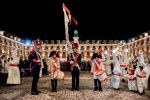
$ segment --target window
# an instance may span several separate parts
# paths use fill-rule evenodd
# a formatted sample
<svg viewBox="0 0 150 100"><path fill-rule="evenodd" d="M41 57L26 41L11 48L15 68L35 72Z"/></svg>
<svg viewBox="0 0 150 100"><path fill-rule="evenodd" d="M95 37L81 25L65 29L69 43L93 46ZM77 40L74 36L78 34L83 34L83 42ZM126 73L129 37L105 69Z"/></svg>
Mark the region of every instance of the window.
<svg viewBox="0 0 150 100"><path fill-rule="evenodd" d="M147 40L146 44L149 44L149 38L147 38Z"/></svg>
<svg viewBox="0 0 150 100"><path fill-rule="evenodd" d="M81 52L82 59L83 58L85 57L84 52Z"/></svg>
<svg viewBox="0 0 150 100"><path fill-rule="evenodd" d="M87 58L90 58L90 54L91 53L87 52Z"/></svg>
<svg viewBox="0 0 150 100"><path fill-rule="evenodd" d="M90 49L88 45L87 48L88 51Z"/></svg>
<svg viewBox="0 0 150 100"><path fill-rule="evenodd" d="M81 46L80 50L84 50L84 48L85 47Z"/></svg>
<svg viewBox="0 0 150 100"><path fill-rule="evenodd" d="M60 50L60 48L61 47L57 46L57 50Z"/></svg>
<svg viewBox="0 0 150 100"><path fill-rule="evenodd" d="M5 38L4 42L7 46L7 42Z"/></svg>
<svg viewBox="0 0 150 100"><path fill-rule="evenodd" d="M9 40L9 45L12 46L11 40L10 42Z"/></svg>
<svg viewBox="0 0 150 100"><path fill-rule="evenodd" d="M13 43L13 46L16 47L16 45L17 44Z"/></svg>
<svg viewBox="0 0 150 100"><path fill-rule="evenodd" d="M96 47L94 45L92 50L96 50Z"/></svg>
<svg viewBox="0 0 150 100"><path fill-rule="evenodd" d="M3 43L2 39L0 37L0 43Z"/></svg>
<svg viewBox="0 0 150 100"><path fill-rule="evenodd" d="M51 46L51 50L53 50L53 46Z"/></svg>
<svg viewBox="0 0 150 100"><path fill-rule="evenodd" d="M99 46L98 49L99 51L101 48L101 46Z"/></svg>
<svg viewBox="0 0 150 100"><path fill-rule="evenodd" d="M112 48L114 47L110 46L110 50L114 49Z"/></svg>
<svg viewBox="0 0 150 100"><path fill-rule="evenodd" d="M104 50L107 50L107 46L106 47L105 45Z"/></svg>
<svg viewBox="0 0 150 100"><path fill-rule="evenodd" d="M44 49L47 50L48 50L48 47L46 45Z"/></svg>

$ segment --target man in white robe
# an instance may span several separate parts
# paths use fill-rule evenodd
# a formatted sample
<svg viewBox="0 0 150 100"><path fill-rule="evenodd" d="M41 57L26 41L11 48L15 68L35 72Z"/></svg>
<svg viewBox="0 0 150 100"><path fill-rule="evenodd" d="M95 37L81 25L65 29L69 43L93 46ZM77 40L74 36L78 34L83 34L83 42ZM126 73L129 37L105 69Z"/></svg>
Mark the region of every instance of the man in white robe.
<svg viewBox="0 0 150 100"><path fill-rule="evenodd" d="M19 49L16 48L12 55L13 58L14 59L8 62L9 66L8 71L8 75L7 84L21 84L20 75L19 67L18 66L20 58L18 57L17 56L17 50Z"/></svg>
<svg viewBox="0 0 150 100"><path fill-rule="evenodd" d="M104 63L105 68L107 75L108 75L112 74L111 70L111 66L110 55L108 55L106 61Z"/></svg>
<svg viewBox="0 0 150 100"><path fill-rule="evenodd" d="M136 77L137 81L137 87L140 95L145 94L145 92L144 92L147 87L146 78L147 70L147 66L144 62L143 52L141 52L139 58L138 66L137 67L135 71L135 75L134 76Z"/></svg>
<svg viewBox="0 0 150 100"><path fill-rule="evenodd" d="M114 53L113 55L114 65L113 74L111 78L110 85L116 90L118 90L120 85L120 77L122 74L122 70L121 72L120 65L118 59Z"/></svg>
<svg viewBox="0 0 150 100"><path fill-rule="evenodd" d="M127 75L127 68L128 62L127 55L122 55L120 59L119 60L120 66L122 73L121 79L123 83L124 82L127 81L126 77L123 77Z"/></svg>

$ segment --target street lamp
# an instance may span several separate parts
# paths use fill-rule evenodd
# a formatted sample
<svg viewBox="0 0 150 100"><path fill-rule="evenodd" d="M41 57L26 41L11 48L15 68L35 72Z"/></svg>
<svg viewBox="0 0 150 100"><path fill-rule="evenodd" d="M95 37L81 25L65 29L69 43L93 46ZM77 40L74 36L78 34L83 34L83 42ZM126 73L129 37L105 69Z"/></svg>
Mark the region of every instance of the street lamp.
<svg viewBox="0 0 150 100"><path fill-rule="evenodd" d="M125 52L128 52L128 49L125 49Z"/></svg>
<svg viewBox="0 0 150 100"><path fill-rule="evenodd" d="M117 51L115 50L111 51L114 53Z"/></svg>
<svg viewBox="0 0 150 100"><path fill-rule="evenodd" d="M109 52L106 51L103 53L107 54Z"/></svg>

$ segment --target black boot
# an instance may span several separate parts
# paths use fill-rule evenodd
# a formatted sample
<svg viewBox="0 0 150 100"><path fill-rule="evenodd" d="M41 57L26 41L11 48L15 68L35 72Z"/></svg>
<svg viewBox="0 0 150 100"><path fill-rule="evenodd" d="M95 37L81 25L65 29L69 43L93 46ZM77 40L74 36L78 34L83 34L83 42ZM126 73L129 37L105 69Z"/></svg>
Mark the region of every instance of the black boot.
<svg viewBox="0 0 150 100"><path fill-rule="evenodd" d="M53 80L55 81L54 86L54 91L57 92L57 79Z"/></svg>
<svg viewBox="0 0 150 100"><path fill-rule="evenodd" d="M52 89L51 92L52 92L56 91L53 89L55 88L54 85L54 79L52 79L51 82Z"/></svg>
<svg viewBox="0 0 150 100"><path fill-rule="evenodd" d="M142 94L146 94L145 93L144 89Z"/></svg>
<svg viewBox="0 0 150 100"><path fill-rule="evenodd" d="M102 91L101 83L102 82L97 79L99 86L99 91Z"/></svg>
<svg viewBox="0 0 150 100"><path fill-rule="evenodd" d="M94 91L97 91L97 79L94 79L94 84L95 86Z"/></svg>
<svg viewBox="0 0 150 100"><path fill-rule="evenodd" d="M150 90L150 77L149 75L148 82L148 88L146 89Z"/></svg>
<svg viewBox="0 0 150 100"><path fill-rule="evenodd" d="M122 82L125 83L125 79L122 79Z"/></svg>

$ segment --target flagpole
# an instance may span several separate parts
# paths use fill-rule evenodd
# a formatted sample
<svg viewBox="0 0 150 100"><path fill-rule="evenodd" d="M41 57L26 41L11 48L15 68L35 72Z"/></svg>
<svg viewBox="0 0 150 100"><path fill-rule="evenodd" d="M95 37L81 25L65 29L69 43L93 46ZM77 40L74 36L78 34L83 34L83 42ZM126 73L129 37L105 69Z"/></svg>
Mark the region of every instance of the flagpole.
<svg viewBox="0 0 150 100"><path fill-rule="evenodd" d="M45 34L45 41L46 39L46 32Z"/></svg>

